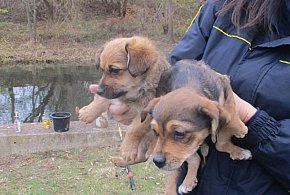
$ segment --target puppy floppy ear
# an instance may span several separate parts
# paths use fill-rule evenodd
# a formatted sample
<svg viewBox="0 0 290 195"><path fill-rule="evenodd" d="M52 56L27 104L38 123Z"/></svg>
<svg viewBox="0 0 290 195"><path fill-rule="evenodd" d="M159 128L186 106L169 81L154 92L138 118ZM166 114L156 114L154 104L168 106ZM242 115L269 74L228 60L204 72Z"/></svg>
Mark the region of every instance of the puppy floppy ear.
<svg viewBox="0 0 290 195"><path fill-rule="evenodd" d="M148 104L143 110L141 113L141 123L145 120L148 114L152 114L153 109L155 105L159 102L160 98L155 98L151 100Z"/></svg>
<svg viewBox="0 0 290 195"><path fill-rule="evenodd" d="M125 50L127 54L127 67L130 74L134 77L140 76L146 73L149 69L151 64L153 64L155 59L154 52L155 50L148 40L144 38L136 37L134 37L129 40L125 46Z"/></svg>
<svg viewBox="0 0 290 195"><path fill-rule="evenodd" d="M104 49L104 46L101 46L101 47L97 49L95 56L95 63L98 70L100 66L100 56Z"/></svg>
<svg viewBox="0 0 290 195"><path fill-rule="evenodd" d="M206 105L200 107L200 112L201 112L206 115L211 119L211 138L213 143L216 143L217 139L217 135L218 133L217 131L219 127L226 123L230 121L230 114L222 107L216 102L209 100L208 100L209 102L205 104Z"/></svg>

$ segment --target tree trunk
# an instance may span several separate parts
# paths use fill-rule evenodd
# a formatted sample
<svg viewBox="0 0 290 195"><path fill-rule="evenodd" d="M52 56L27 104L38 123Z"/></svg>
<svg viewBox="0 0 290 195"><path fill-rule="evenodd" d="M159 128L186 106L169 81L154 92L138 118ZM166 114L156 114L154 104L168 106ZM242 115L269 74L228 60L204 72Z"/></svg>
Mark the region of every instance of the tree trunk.
<svg viewBox="0 0 290 195"><path fill-rule="evenodd" d="M117 3L117 8L118 16L121 17L122 15L122 0L118 0Z"/></svg>
<svg viewBox="0 0 290 195"><path fill-rule="evenodd" d="M37 40L37 36L36 25L37 22L36 17L36 0L33 0L33 38L34 44Z"/></svg>
<svg viewBox="0 0 290 195"><path fill-rule="evenodd" d="M122 16L125 17L127 9L127 0L123 0L122 7Z"/></svg>
<svg viewBox="0 0 290 195"><path fill-rule="evenodd" d="M27 23L29 35L30 39L33 35L33 30L32 23L30 15L31 11L30 13L30 7L29 2L23 0L23 2L25 6L27 19Z"/></svg>
<svg viewBox="0 0 290 195"><path fill-rule="evenodd" d="M48 21L51 22L53 21L53 6L52 2L51 4L47 1L49 0L43 0L43 2L47 10L46 14L47 12Z"/></svg>
<svg viewBox="0 0 290 195"><path fill-rule="evenodd" d="M166 14L167 20L166 18L168 28L168 32L167 34L171 42L174 43L173 25L173 1L171 0L166 0Z"/></svg>
<svg viewBox="0 0 290 195"><path fill-rule="evenodd" d="M28 29L30 40L31 40L35 43L37 38L36 23L36 1L34 0L32 1L32 5L31 6L30 0L22 0L22 1L24 4L26 11L28 27Z"/></svg>

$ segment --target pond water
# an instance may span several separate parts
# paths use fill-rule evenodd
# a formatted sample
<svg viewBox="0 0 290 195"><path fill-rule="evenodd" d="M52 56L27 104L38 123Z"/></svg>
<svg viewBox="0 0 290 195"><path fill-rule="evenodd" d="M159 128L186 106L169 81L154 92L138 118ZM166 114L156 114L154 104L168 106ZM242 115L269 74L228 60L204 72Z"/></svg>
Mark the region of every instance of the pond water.
<svg viewBox="0 0 290 195"><path fill-rule="evenodd" d="M5 67L6 68L0 67L0 124L9 124L14 122L14 113L18 111L21 122L41 122L44 117L48 117L51 112L61 111L72 112L71 121L77 120L75 112L75 106L83 107L93 100L93 95L88 90L88 86L93 83L95 83L101 78L101 73L97 71L96 67L92 65L64 65L56 64L54 65L21 65Z"/></svg>

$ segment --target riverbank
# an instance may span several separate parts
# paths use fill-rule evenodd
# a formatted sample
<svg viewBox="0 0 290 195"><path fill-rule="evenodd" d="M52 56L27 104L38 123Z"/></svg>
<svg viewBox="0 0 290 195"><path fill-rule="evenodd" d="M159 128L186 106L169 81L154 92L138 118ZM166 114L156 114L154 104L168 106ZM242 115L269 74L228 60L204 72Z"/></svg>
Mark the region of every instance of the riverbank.
<svg viewBox="0 0 290 195"><path fill-rule="evenodd" d="M9 43L14 45L7 48L3 48L1 46L0 50L5 51L0 55L0 65L19 64L24 64L45 63L49 64L54 63L62 63L60 64L71 62L88 64L93 62L94 54L98 45L90 44L66 43L60 43L56 41L50 41L47 43L34 43L30 41L26 41L28 42Z"/></svg>
<svg viewBox="0 0 290 195"><path fill-rule="evenodd" d="M76 62L91 63L93 60L95 51L103 42L105 38L101 39L93 38L93 26L86 23L75 24L69 23L57 24L39 23L37 29L37 41L35 42L30 40L29 36L26 29L26 24L18 23L19 24L8 22L0 22L0 64L4 65L15 64L47 63L57 63ZM83 28L86 26L91 28Z"/></svg>

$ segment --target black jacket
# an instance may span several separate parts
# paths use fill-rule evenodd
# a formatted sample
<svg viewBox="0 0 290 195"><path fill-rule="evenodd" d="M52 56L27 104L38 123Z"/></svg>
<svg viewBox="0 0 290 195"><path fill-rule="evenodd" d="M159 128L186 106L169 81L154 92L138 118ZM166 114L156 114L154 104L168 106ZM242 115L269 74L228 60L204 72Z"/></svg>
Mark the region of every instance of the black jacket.
<svg viewBox="0 0 290 195"><path fill-rule="evenodd" d="M233 89L239 96L259 109L257 113L246 124L249 128L249 132L244 139L233 138L233 141L238 145L251 150L254 158L249 161L234 161L230 159L229 155L225 153L217 152L213 144L210 144L210 151L207 164L203 170L197 186L192 194L198 194L207 195L216 194L223 195L227 194L231 195L240 194L290 194L290 1L286 0L285 12L286 12L284 20L280 24L280 32L281 34L279 38L268 32L258 34L254 36L248 29L244 29L238 34L230 21L230 16L227 14L223 16L216 16L216 13L224 3L224 0L220 0L213 2L208 0L201 9L185 35L171 53L169 59L172 64L181 59L190 59L203 60L217 71L226 74L230 76Z"/></svg>

